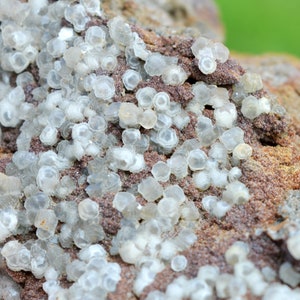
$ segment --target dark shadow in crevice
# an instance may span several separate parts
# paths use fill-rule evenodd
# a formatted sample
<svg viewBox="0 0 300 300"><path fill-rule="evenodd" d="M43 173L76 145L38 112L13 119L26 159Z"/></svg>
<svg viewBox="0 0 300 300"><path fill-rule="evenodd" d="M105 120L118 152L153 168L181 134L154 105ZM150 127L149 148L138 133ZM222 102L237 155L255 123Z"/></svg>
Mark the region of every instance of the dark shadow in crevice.
<svg viewBox="0 0 300 300"><path fill-rule="evenodd" d="M268 146L275 147L279 144L277 143L276 142L276 141L270 138L266 137L259 139L260 142L262 146Z"/></svg>

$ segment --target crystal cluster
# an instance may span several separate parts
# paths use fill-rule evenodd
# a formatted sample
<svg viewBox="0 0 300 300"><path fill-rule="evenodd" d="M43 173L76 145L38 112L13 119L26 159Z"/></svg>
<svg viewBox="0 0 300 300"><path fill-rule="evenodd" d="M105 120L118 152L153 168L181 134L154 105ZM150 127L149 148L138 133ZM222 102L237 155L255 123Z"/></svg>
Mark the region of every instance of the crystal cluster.
<svg viewBox="0 0 300 300"><path fill-rule="evenodd" d="M154 281L156 275L168 266L175 272L184 272L190 262L181 252L188 249L197 241L196 228L203 218L222 218L233 206L245 204L252 197L242 178L241 164L252 156L252 148L238 124L238 113L251 120L272 110L271 102L265 97L258 99L251 94L263 89L259 75L246 73L234 87L232 95L228 89L200 81L186 84L189 74L183 62L176 57L149 50L143 40L123 18L119 16L105 20L100 0L15 2L14 12L9 11L10 0L2 0L4 14L0 14L1 27L0 54L1 65L0 126L12 128L18 127L20 132L16 142L17 148L6 168L6 175L0 173L0 230L1 254L12 271L31 271L36 278L45 278L43 289L51 299L106 299L107 294L116 290L121 277L120 264L108 261L107 252L100 244L106 237L111 243L110 256L119 255L123 261L136 267L133 291L138 298L145 288ZM214 293L221 298L246 295L247 289L257 296L273 292L260 272L247 258L247 247L240 243L232 246L225 254L227 263L234 266L234 274L221 274L215 266L201 266L196 278L190 280L181 275L168 286L165 294L154 290L146 299L213 299ZM223 44L211 41L201 36L190 47L203 74L211 74L229 59L229 51ZM111 206L122 215L121 227L115 235L107 237L101 224L102 218L99 203L105 196L113 198ZM201 196L199 208L187 197L182 182L190 180ZM185 85L191 88L192 99L185 104L170 91L179 89ZM5 241L9 236L26 234L35 230L36 238L21 243L16 240ZM191 117L195 122L195 137L185 138L181 132L192 124ZM151 166L145 157L154 151L159 158ZM288 246L296 250L299 236L291 236ZM130 176L139 178L137 183L130 187L123 182ZM80 249L75 260L66 250L75 246ZM68 290L60 285L62 277L73 283ZM16 86L10 87L11 73L16 73ZM82 163L82 174L71 173ZM34 152L31 145L38 140L39 150ZM154 87L152 79L162 81L160 86ZM214 111L209 118L206 112L207 108ZM33 99L25 99L29 90ZM295 258L299 257L298 252L290 251ZM36 67L36 74L31 74L30 69ZM79 197L76 192L79 188L83 190Z"/></svg>

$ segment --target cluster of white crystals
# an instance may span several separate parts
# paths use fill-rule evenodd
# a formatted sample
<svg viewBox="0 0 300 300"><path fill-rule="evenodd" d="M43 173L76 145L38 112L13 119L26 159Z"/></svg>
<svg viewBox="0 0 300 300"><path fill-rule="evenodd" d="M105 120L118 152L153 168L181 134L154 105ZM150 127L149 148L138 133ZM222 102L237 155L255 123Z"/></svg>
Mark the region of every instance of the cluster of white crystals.
<svg viewBox="0 0 300 300"><path fill-rule="evenodd" d="M226 88L199 82L192 84L193 99L185 107L167 91L157 90L150 84L152 76L158 76L167 87L176 88L187 80L188 74L177 58L148 50L145 43L120 16L98 25L87 26L94 17L102 19L101 0L59 1L14 1L16 7L10 10L11 0L2 0L0 16L1 25L0 50L0 124L4 127L18 127L17 150L6 167L6 175L0 173L0 231L1 253L12 271L31 271L36 278L45 278L43 289L51 299L106 299L107 293L114 292L121 277L120 264L108 262L106 250L99 244L104 238L111 239L110 255L119 255L125 263L136 265L136 275L132 291L139 297L144 289L155 280L155 275L168 266L175 272L184 272L190 262L181 252L190 248L197 240L195 232L202 214L193 201L186 197L183 186L169 183L170 177L180 180L190 177L199 192L205 195L201 200L204 213L209 218L223 218L232 206L246 203L251 195L242 180L241 162L251 158L252 148L244 139L244 131L237 125L238 105L246 118L253 119L272 110L268 98L257 99L251 94L263 88L258 75L246 73L235 87L232 99ZM267 284L259 271L246 257L245 247L238 244L231 247L226 254L226 259L234 268L235 275L221 274L215 266L201 266L197 277L189 280L182 275L168 286L165 294L157 291L150 293L146 299L214 299L214 293L221 298L245 295L248 288L256 297L282 288L266 289ZM199 37L192 46L192 50L199 63L199 68L203 74L213 74L218 64L227 62L229 51L223 44ZM99 202L104 195L113 195L112 206L122 214L121 227L115 236L106 238L101 222ZM180 132L190 124L191 113L196 117L195 137L183 141ZM85 172L76 178L70 172L77 163L87 156L89 161ZM124 187L122 180L131 173L142 174L142 179L134 187ZM28 233L34 229L37 237L23 243L13 240L6 242L7 237ZM145 153L150 150L162 155L151 167L146 162ZM72 193L85 187L87 195L72 200ZM66 250L75 246L80 249L75 260ZM32 152L31 145L35 139L41 144L39 153ZM73 283L69 289L61 287L60 281L63 277ZM134 95L136 102L123 102L122 95ZM207 105L214 110L212 119L204 115ZM298 237L292 235L288 244L297 248ZM37 67L36 78L26 68L32 64ZM12 73L16 73L16 86L9 86ZM119 57L126 61L127 69L119 68ZM118 128L122 138L114 134L111 128ZM32 99L27 101L25 94L31 91ZM218 197L209 190L218 189ZM299 251L293 255L299 259Z"/></svg>

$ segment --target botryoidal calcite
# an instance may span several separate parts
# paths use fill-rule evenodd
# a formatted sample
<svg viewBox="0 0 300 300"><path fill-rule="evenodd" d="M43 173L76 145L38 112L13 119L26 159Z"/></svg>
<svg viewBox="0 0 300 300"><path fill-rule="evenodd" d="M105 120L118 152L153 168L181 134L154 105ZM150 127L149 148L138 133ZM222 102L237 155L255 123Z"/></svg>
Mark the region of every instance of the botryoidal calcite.
<svg viewBox="0 0 300 300"><path fill-rule="evenodd" d="M282 286L273 286L268 279L248 258L247 244L238 241L225 252L225 261L234 267L234 274L222 273L217 266L201 266L196 277L189 279L183 275L190 262L182 253L197 243L197 227L208 218L220 221L234 207L243 205L249 201L251 193L242 178L241 165L251 158L255 142L245 135L241 120L249 123L263 114L274 114L274 104L262 90L262 81L257 74L247 73L229 58L229 51L223 44L201 35L194 40L174 35L163 45L149 43L150 32L129 23L121 16L108 18L100 0L60 1L50 3L43 1L15 2L14 12L9 10L11 0L2 2L0 58L1 66L0 124L6 128L20 128L16 142L17 148L6 168L5 185L0 183L1 191L0 216L2 255L11 271L30 271L37 279L44 278L43 289L51 299L105 299L108 293L115 293L122 278L121 269L127 264L135 265L135 279L130 292L140 297L146 287L153 283L157 274L168 268L181 275L163 291L151 291L145 299L211 299L217 296L223 298L238 296L242 297L248 292L267 298L276 288L281 292L286 288L293 297L299 297L299 291ZM113 236L107 235L102 225L103 213L100 209L102 198L112 195L111 206L122 215L119 231ZM198 191L199 197L196 204L186 196L188 189L184 183L190 181ZM25 241L6 238L35 231L35 237ZM129 186L125 183L127 176L136 176L137 182ZM153 162L147 161L146 157L150 152L160 158ZM73 284L65 289L60 283L63 277ZM87 160L85 172L80 168L73 172L83 160ZM34 151L33 141L40 143L40 151ZM69 254L68 248L75 249L76 259ZM187 130L193 121L193 129L187 138ZM121 256L122 264L115 261L115 255ZM31 87L31 97L29 102L28 91Z"/></svg>

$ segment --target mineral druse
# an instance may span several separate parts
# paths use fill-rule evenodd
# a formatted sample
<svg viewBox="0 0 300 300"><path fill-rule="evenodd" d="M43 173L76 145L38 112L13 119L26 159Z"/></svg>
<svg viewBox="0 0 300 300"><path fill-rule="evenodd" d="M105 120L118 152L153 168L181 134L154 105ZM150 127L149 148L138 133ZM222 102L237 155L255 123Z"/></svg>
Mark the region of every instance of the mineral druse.
<svg viewBox="0 0 300 300"><path fill-rule="evenodd" d="M183 253L197 242L196 230L206 218L214 218L218 223L233 207L243 205L249 201L252 193L242 179L241 164L251 158L253 147L237 117L249 122L264 114L273 114L273 104L267 96L260 94L263 87L260 76L240 70L237 77L226 79L222 85L214 78L214 74L230 64L228 49L221 43L201 35L186 47L188 63L175 54L151 49L137 28L120 16L108 18L100 0L61 1L36 1L20 2L8 0L2 0L0 17L1 25L0 52L1 62L0 121L2 128L18 128L17 148L0 179L0 231L1 253L8 268L13 271L29 271L38 279L44 278L43 289L50 299L106 299L108 294L115 292L122 277L122 263L132 264L135 268L134 281L131 292L139 297L147 287L153 283L157 274L168 268L180 275L163 291L153 290L143 297L147 299L208 299L221 298L242 299L248 293L268 299L283 299L277 296L284 293L295 299L299 299L300 293L285 286L272 284L272 270L263 272L248 259L249 247L245 242L235 242L225 253L225 261L233 267L233 273L222 273L216 265L201 266L196 277L188 279L183 273L190 263ZM123 217L119 227L114 234L108 234L103 226L102 200L110 196L110 206ZM285 263L280 270L280 278L294 288L300 282L299 274ZM1 281L1 296L7 299L18 299L20 290L8 280ZM288 241L288 249L295 258L299 258L299 234L291 234ZM188 180L200 194L197 205L186 195ZM154 162L149 162L149 153L157 155ZM134 184L127 184L129 176L136 178ZM69 288L60 283L64 280L70 281ZM192 126L190 136L185 135L186 129ZM77 168L81 163L86 165L85 171ZM116 255L120 256L123 262L117 264ZM18 242L19 235L25 236Z"/></svg>

